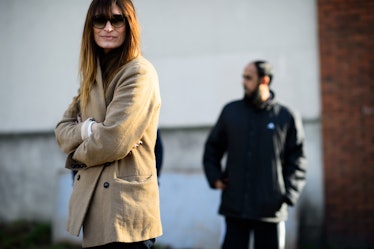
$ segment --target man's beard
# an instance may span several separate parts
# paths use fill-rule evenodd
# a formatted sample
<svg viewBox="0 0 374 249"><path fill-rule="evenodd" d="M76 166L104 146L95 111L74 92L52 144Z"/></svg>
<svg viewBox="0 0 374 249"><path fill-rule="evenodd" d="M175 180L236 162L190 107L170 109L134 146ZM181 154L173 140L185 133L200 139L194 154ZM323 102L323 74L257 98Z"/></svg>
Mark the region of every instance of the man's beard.
<svg viewBox="0 0 374 249"><path fill-rule="evenodd" d="M255 106L260 106L262 104L259 88L259 86L257 86L255 90L252 92L248 94L245 94L245 98L247 102L248 101L251 104Z"/></svg>

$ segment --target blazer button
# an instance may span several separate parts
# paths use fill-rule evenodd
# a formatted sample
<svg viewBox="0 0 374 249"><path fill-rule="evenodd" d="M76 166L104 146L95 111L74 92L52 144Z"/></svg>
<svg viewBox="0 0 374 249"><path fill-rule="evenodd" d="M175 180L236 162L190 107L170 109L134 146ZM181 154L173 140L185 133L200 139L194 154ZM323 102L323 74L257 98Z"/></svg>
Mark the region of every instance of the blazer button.
<svg viewBox="0 0 374 249"><path fill-rule="evenodd" d="M109 188L109 185L111 185L107 182L105 182L103 186L105 187L103 188Z"/></svg>
<svg viewBox="0 0 374 249"><path fill-rule="evenodd" d="M77 181L79 181L81 176L79 175L77 175Z"/></svg>

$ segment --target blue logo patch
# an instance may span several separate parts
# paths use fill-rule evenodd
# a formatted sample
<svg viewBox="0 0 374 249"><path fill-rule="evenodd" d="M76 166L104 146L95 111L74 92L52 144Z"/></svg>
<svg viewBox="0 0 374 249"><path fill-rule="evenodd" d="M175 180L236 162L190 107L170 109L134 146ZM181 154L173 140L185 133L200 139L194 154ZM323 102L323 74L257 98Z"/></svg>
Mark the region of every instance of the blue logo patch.
<svg viewBox="0 0 374 249"><path fill-rule="evenodd" d="M269 124L268 122L267 129L274 130L275 128L275 126L273 122L270 122Z"/></svg>

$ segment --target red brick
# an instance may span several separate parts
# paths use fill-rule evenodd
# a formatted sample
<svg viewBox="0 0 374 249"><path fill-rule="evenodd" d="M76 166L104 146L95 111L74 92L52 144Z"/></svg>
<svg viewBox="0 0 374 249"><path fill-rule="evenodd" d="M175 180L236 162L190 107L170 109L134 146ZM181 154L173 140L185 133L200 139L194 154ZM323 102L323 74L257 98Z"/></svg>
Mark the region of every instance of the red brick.
<svg viewBox="0 0 374 249"><path fill-rule="evenodd" d="M327 245L343 248L359 246L366 247L373 247L374 221L374 186L373 182L374 174L374 67L374 1L370 0L318 0L318 7L319 35L322 106L322 127L324 158L325 206L326 241Z"/></svg>

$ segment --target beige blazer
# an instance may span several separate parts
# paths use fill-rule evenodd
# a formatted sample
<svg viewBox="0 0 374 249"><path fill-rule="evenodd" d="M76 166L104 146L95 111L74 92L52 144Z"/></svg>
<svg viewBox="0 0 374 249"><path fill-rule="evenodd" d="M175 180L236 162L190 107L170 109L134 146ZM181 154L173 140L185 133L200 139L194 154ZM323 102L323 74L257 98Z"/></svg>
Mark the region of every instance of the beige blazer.
<svg viewBox="0 0 374 249"><path fill-rule="evenodd" d="M104 95L103 85L100 68L98 70L97 81L90 94L90 100L87 110L81 114L83 119L92 118L100 123L97 130L89 138L82 140L80 135L81 123L77 123L78 108L72 105L64 112L63 119L56 125L55 132L58 145L68 156L66 163L67 168L79 170L75 177L73 191L70 198L67 231L78 236L83 226L83 247L97 246L113 242L131 242L142 241L162 235L159 205L159 197L154 149L161 101L160 97L157 73L152 65L141 56L124 65L109 85L106 95ZM139 141L143 141L140 146L134 147Z"/></svg>

